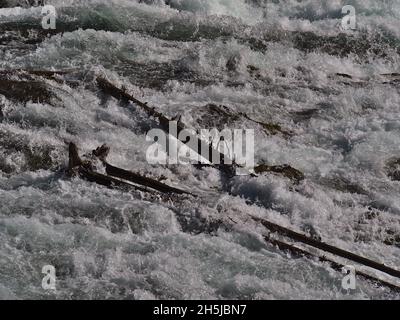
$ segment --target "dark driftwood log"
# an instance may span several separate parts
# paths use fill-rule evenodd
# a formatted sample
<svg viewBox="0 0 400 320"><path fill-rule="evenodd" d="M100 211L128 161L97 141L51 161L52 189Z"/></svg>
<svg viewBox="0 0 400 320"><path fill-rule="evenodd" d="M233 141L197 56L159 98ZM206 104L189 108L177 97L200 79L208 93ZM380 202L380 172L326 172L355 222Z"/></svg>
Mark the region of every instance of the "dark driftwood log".
<svg viewBox="0 0 400 320"><path fill-rule="evenodd" d="M153 179L146 177L140 175L111 165L105 162L107 176L108 175L130 181L137 184L149 187L158 191L165 193L185 194L195 196L188 192L172 187Z"/></svg>
<svg viewBox="0 0 400 320"><path fill-rule="evenodd" d="M172 120L168 118L161 113L150 107L145 103L141 102L125 91L116 87L110 82L104 78L98 77L97 82L98 86L106 93L110 95L119 100L130 101L137 105L143 110L150 116L155 118L159 121L161 128L165 131L167 135L171 134L169 131L169 125ZM229 165L233 163L233 160L228 158L227 156L221 153L210 144L196 136L191 136L191 141L197 141L198 150L208 150L210 157L214 154L218 155L222 165L225 164ZM187 127L181 122L177 122L177 133L174 137L178 140L179 133ZM211 157L210 159L207 159L212 163ZM184 141L181 142L185 143Z"/></svg>
<svg viewBox="0 0 400 320"><path fill-rule="evenodd" d="M291 239L321 250L328 252L335 255L352 261L363 265L383 272L400 279L400 271L397 270L367 258L357 255L353 253L333 246L309 237L276 224L266 220L254 217L252 217L255 221L260 223L272 232L285 236Z"/></svg>
<svg viewBox="0 0 400 320"><path fill-rule="evenodd" d="M150 192L150 190L137 186L128 183L112 177L89 170L91 169L87 169L84 167L79 167L78 172L79 176L84 179L90 182L92 182L111 188L120 187L133 189L139 191L146 192Z"/></svg>
<svg viewBox="0 0 400 320"><path fill-rule="evenodd" d="M324 256L316 255L318 254L313 254L305 250L296 247L290 244L288 244L279 240L273 239L269 237L264 237L265 241L268 242L282 251L286 251L296 256L303 256L309 258L314 258L321 262L325 262L329 264L334 270L341 272L345 269L345 265L332 260ZM398 286L358 270L355 270L355 275L365 279L376 284L374 285L386 287L395 292L400 293L400 288Z"/></svg>
<svg viewBox="0 0 400 320"><path fill-rule="evenodd" d="M102 174L94 171L90 161L84 161L80 158L77 146L72 141L69 145L69 160L68 171L69 175L77 174L81 177L91 182L94 182L107 187L128 187L147 192L151 192L152 191L135 185L119 179L123 179L141 186L147 187L166 194L194 195L186 191L171 187L156 180L110 165L105 161L110 149L105 145L93 150L92 154L102 160L106 168L107 175Z"/></svg>

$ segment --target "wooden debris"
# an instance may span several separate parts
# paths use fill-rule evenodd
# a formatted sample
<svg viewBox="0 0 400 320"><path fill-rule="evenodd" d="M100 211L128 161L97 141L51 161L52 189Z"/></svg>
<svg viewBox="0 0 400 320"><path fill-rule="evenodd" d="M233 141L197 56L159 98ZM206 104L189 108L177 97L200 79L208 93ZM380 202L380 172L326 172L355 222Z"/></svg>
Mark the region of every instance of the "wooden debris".
<svg viewBox="0 0 400 320"><path fill-rule="evenodd" d="M69 145L69 158L68 173L70 176L77 175L91 182L94 182L107 187L119 186L135 188L137 190L148 192L150 188L163 193L170 194L188 195L195 196L189 192L172 187L158 181L111 165L105 161L110 149L104 145L92 151L93 155L101 160L106 170L107 175L96 172L93 163L89 160L83 160L80 158L77 146L72 141ZM134 185L128 182L134 183Z"/></svg>
<svg viewBox="0 0 400 320"><path fill-rule="evenodd" d="M137 184L149 187L156 190L164 193L168 193L183 194L195 196L195 195L185 191L169 186L156 180L145 177L140 175L111 165L107 163L105 163L107 175L130 181Z"/></svg>
<svg viewBox="0 0 400 320"><path fill-rule="evenodd" d="M161 192L168 193L185 194L195 196L188 192L172 187L153 179L146 177L142 176L142 175L119 168L112 165L107 162L106 159L110 151L110 149L107 145L103 145L92 151L92 154L96 157L101 160L105 167L107 175L122 179L141 185L149 187Z"/></svg>
<svg viewBox="0 0 400 320"><path fill-rule="evenodd" d="M161 129L168 135L173 134L174 138L178 139L179 135L186 127L182 122L177 122L177 133L169 132L169 127L172 120L168 118L161 113L155 110L155 108L150 107L145 103L138 100L124 90L120 89L115 86L110 82L104 78L98 77L97 82L98 86L106 93L109 94L119 100L128 101L132 102L146 112L150 116L155 118L159 121ZM221 165L215 167L220 169L225 166L232 166L234 163L234 161L224 154L220 152L216 149L209 143L201 139L196 135L192 135L190 138L191 141L197 141L198 150L207 150L208 148L208 153L211 157L213 154L218 155ZM212 162L210 157L209 161ZM185 143L184 141L181 142Z"/></svg>
<svg viewBox="0 0 400 320"><path fill-rule="evenodd" d="M268 236L265 236L264 239L267 242L278 248L279 250L288 252L296 256L303 256L312 259L316 259L321 262L329 263L332 269L341 272L345 270L346 266L333 260L328 258L325 256L311 253L303 249L298 248L291 244L286 243ZM378 286L386 287L395 292L400 293L400 287L396 285L368 274L359 270L355 270L355 275L373 283Z"/></svg>
<svg viewBox="0 0 400 320"><path fill-rule="evenodd" d="M392 268L383 264L364 257L360 256L348 251L344 250L307 236L291 230L261 218L252 217L253 220L261 224L265 227L272 232L289 238L293 240L310 246L330 253L335 255L352 261L388 274L392 276L400 279L400 271Z"/></svg>

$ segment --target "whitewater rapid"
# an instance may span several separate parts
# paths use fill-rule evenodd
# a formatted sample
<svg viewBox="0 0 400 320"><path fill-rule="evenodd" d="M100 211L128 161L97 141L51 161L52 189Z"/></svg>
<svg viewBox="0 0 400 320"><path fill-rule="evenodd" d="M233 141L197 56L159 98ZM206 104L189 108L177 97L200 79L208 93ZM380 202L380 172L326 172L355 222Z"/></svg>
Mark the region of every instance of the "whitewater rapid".
<svg viewBox="0 0 400 320"><path fill-rule="evenodd" d="M12 7L0 12L0 69L68 70L73 73L59 81L45 80L54 96L49 102L23 102L0 95L0 298L119 299L399 299L399 295L357 279L357 289L348 293L340 287L343 276L326 265L307 258L294 258L267 244L263 238L266 230L248 220L249 215L265 218L300 232L319 236L326 242L397 268L400 264L400 182L391 180L385 173L385 160L400 156L399 82L386 82L381 74L400 73L400 5L398 1L348 0L357 11L357 30L345 32L341 27L343 1L182 0L160 1L113 0L103 1L56 0L47 2L57 9L57 31L44 34L41 28L41 8ZM146 162L146 132L157 124L144 114L100 93L94 81L96 75L104 76L171 118L181 114L183 122L197 129L204 125L254 129L256 134L255 162L276 165L287 164L303 172L305 179L297 185L281 174L264 174L257 177L236 177L227 182L214 168L197 169L190 166L155 166ZM199 199L174 202L150 201L135 194L104 188L79 179L68 179L60 173L67 163L67 141L75 141L85 153L105 143L111 146L109 163L154 177L164 177L164 182L200 195ZM222 122L206 107L211 104L223 105L236 114L243 113L263 123L277 124L291 135L269 133L261 126L242 118ZM57 269L57 291L42 290L42 266L51 264ZM387 275L377 274L384 279L397 283ZM336 74L353 75L351 81Z"/></svg>

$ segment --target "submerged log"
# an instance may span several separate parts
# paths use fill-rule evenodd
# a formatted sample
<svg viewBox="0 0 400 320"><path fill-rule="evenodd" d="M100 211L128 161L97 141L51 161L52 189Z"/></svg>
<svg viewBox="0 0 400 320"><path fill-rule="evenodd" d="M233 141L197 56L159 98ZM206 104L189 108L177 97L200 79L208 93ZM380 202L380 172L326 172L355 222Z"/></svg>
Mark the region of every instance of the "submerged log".
<svg viewBox="0 0 400 320"><path fill-rule="evenodd" d="M98 86L106 93L110 95L119 100L128 101L132 102L138 106L150 116L156 118L159 122L162 129L167 135L171 135L175 138L179 140L179 135L186 127L181 121L177 122L177 132L169 132L169 127L172 120L165 116L161 113L157 111L153 108L135 98L124 90L118 88L106 79L98 76L97 81ZM196 141L198 149L194 151L203 150L208 150L208 155L213 156L211 155L216 155L219 157L221 165L215 167L219 168L226 165L231 166L235 162L226 155L222 153L211 145L211 144L201 139L196 135L191 135L190 138L191 141ZM212 162L211 158L206 160L209 160L211 164ZM186 143L183 140L182 143Z"/></svg>
<svg viewBox="0 0 400 320"><path fill-rule="evenodd" d="M89 160L83 160L80 158L77 146L72 141L69 145L69 158L68 173L70 176L77 175L86 180L108 187L129 187L139 191L150 192L149 188L163 193L170 194L188 195L195 196L191 193L177 188L172 187L153 179L110 165L105 161L110 149L104 145L91 152L96 157L100 159L105 167L107 175L96 172L93 163ZM135 185L131 184L130 182L134 183Z"/></svg>
<svg viewBox="0 0 400 320"><path fill-rule="evenodd" d="M386 265L358 255L331 245L327 244L323 242L291 230L266 220L252 216L252 219L257 222L260 223L269 230L274 233L284 236L293 240L330 253L335 255L352 261L388 274L394 277L400 278L400 271L392 268Z"/></svg>
<svg viewBox="0 0 400 320"><path fill-rule="evenodd" d="M331 268L337 271L342 272L345 270L346 266L333 260L321 255L311 253L303 249L296 247L295 246L267 236L265 236L264 239L265 241L278 248L279 250L288 252L296 256L303 256L312 259L316 259L320 262L327 263L331 266ZM396 285L368 274L359 270L355 270L355 275L373 283L377 286L386 287L395 292L400 294L400 287Z"/></svg>
<svg viewBox="0 0 400 320"><path fill-rule="evenodd" d="M156 190L164 193L168 193L183 194L195 196L191 193L170 186L153 179L146 177L140 175L111 165L105 162L106 171L107 175L130 181L137 184L149 187Z"/></svg>

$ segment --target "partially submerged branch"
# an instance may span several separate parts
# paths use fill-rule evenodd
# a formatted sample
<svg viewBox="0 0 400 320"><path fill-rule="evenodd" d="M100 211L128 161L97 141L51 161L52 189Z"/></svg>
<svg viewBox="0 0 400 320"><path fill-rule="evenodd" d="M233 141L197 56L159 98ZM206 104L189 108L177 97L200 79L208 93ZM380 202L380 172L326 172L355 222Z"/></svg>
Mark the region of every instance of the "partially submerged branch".
<svg viewBox="0 0 400 320"><path fill-rule="evenodd" d="M169 127L172 120L165 116L161 113L155 110L155 108L149 107L147 104L140 101L125 91L115 86L105 78L99 77L98 76L97 81L98 86L106 93L110 95L119 100L131 101L132 102L139 107L144 111L150 116L156 118L159 122L162 129L167 135L171 135L175 138L179 140L179 135L186 127L181 121L177 122L177 128L176 132L169 132ZM215 148L209 143L201 139L196 135L191 135L190 138L191 141L195 141L198 148L194 151L198 152L198 150L208 150L208 155L218 155L220 160L221 166L230 165L234 163L234 161L224 154ZM212 163L212 159L208 159L211 163ZM220 165L215 167L220 168ZM186 141L181 141L184 143Z"/></svg>
<svg viewBox="0 0 400 320"><path fill-rule="evenodd" d="M325 243L316 239L312 238L276 224L261 218L252 217L255 222L261 223L265 227L272 232L289 238L293 240L327 252L363 265L380 271L392 276L400 279L400 271L385 265L364 257L358 255L353 253L339 248Z"/></svg>
<svg viewBox="0 0 400 320"><path fill-rule="evenodd" d="M69 159L68 174L72 176L76 174L82 178L95 183L108 187L119 186L130 187L142 191L149 192L148 188L167 194L175 194L196 196L189 192L176 188L170 186L153 179L141 175L137 173L132 172L113 166L106 162L106 158L109 152L109 148L104 145L98 148L92 152L92 155L98 158L102 162L105 167L107 175L105 175L95 171L95 167L90 160L82 160L79 155L77 146L72 141L69 145Z"/></svg>
<svg viewBox="0 0 400 320"><path fill-rule="evenodd" d="M288 252L293 255L298 256L303 256L312 259L316 259L320 262L328 263L333 270L340 272L346 271L346 266L331 259L330 259L323 255L314 254L290 244L284 242L267 236L263 239L267 242L278 248L279 250ZM400 287L396 285L368 274L359 270L355 270L355 275L373 283L378 286L386 287L395 292L400 293Z"/></svg>

